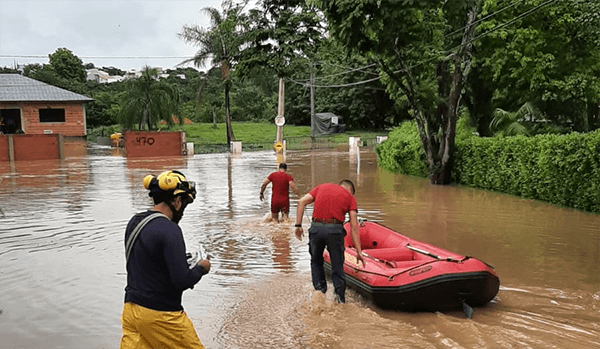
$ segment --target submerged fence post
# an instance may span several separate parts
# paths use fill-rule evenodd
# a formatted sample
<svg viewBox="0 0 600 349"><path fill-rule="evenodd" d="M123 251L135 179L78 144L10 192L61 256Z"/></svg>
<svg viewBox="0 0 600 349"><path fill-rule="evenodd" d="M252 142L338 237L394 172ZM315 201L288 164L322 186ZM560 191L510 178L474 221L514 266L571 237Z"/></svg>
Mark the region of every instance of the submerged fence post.
<svg viewBox="0 0 600 349"><path fill-rule="evenodd" d="M192 142L188 142L186 143L187 149L187 155L189 156L193 156L194 154L194 143Z"/></svg>
<svg viewBox="0 0 600 349"><path fill-rule="evenodd" d="M360 137L349 137L349 151L354 152L352 151L357 151L357 150L360 145Z"/></svg>
<svg viewBox="0 0 600 349"><path fill-rule="evenodd" d="M10 162L14 162L15 158L14 139L12 134L9 134L8 137L8 152L9 160Z"/></svg>
<svg viewBox="0 0 600 349"><path fill-rule="evenodd" d="M240 141L232 141L230 144L230 152L235 153L242 153L242 142Z"/></svg>
<svg viewBox="0 0 600 349"><path fill-rule="evenodd" d="M64 159L64 136L63 134L59 134L57 135L58 147L58 156L60 160Z"/></svg>

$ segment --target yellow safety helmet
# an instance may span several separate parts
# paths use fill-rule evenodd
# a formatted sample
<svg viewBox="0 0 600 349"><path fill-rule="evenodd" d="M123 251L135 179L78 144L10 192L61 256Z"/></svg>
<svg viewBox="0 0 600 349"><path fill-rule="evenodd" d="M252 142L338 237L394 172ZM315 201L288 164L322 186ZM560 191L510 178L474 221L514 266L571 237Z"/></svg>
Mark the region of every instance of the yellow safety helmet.
<svg viewBox="0 0 600 349"><path fill-rule="evenodd" d="M191 181L188 181L182 172L177 171L165 171L157 176L151 175L147 175L143 180L144 187L152 192L158 190L165 192L172 192L172 196L183 195L187 195L189 204L193 202L196 196L195 182Z"/></svg>

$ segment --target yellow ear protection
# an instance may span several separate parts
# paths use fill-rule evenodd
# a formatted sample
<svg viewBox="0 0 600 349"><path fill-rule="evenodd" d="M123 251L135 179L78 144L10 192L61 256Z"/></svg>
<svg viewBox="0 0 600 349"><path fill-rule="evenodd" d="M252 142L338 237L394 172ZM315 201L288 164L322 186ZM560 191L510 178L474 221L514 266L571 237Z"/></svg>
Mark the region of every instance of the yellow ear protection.
<svg viewBox="0 0 600 349"><path fill-rule="evenodd" d="M173 195L177 195L183 193L187 193L189 197L188 200L189 203L193 202L196 196L195 183L191 181L188 181L182 173L178 171L167 171L162 173L157 177L153 175L147 175L143 180L144 187L152 191L154 186L163 191L173 191Z"/></svg>
<svg viewBox="0 0 600 349"><path fill-rule="evenodd" d="M156 180L156 176L152 175L148 175L144 177L143 181L143 185L145 189L150 189L152 182Z"/></svg>

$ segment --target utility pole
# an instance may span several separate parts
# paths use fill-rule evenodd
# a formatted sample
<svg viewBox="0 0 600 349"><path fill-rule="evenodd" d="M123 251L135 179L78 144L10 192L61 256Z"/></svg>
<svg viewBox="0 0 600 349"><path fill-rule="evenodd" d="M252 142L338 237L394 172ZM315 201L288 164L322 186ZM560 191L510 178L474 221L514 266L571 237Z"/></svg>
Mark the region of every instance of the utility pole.
<svg viewBox="0 0 600 349"><path fill-rule="evenodd" d="M310 95L311 125L311 136L314 136L315 118L315 82L314 65L311 65L310 87Z"/></svg>
<svg viewBox="0 0 600 349"><path fill-rule="evenodd" d="M285 124L284 111L284 82L283 78L279 78L279 93L278 110L278 114L275 119L275 123L277 127L276 138L276 142L274 146L274 150L278 153L284 151L283 138L283 125Z"/></svg>
<svg viewBox="0 0 600 349"><path fill-rule="evenodd" d="M315 97L315 83L314 64L311 64L310 87L310 106L311 128L311 148L314 149L315 145L315 105L314 101Z"/></svg>

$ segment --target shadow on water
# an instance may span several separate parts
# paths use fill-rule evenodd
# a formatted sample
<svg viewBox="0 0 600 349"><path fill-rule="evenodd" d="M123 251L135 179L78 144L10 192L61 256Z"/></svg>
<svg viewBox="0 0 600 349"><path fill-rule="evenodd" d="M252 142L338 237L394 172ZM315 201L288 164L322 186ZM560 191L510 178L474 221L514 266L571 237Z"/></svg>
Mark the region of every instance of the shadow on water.
<svg viewBox="0 0 600 349"><path fill-rule="evenodd" d="M600 275L596 269L600 260L600 217L502 194L455 186L441 187L429 185L425 179L396 175L379 169L371 148L354 155L347 149L287 152L282 160L271 152L199 155L169 159L128 159L113 148L89 149L89 155L58 161L0 164L0 286L0 347L113 348L118 346L125 274L122 238L127 221L135 213L149 208L151 203L141 183L145 175L178 168L197 183L198 195L181 222L188 250L194 250L202 243L212 259L213 269L193 290L185 291L183 303L207 348L584 348L600 347ZM264 201L259 200L260 184L284 160L302 195L320 183L350 179L356 183L360 217L379 222L406 235L463 254L476 256L495 266L502 282L499 294L488 306L475 309L474 319L465 319L461 311L440 313L404 313L379 309L349 289L345 305L334 304L331 289L326 296L312 291L307 241L294 238L292 223L265 223L269 213L270 188ZM298 197L292 195L290 217L294 217Z"/></svg>

